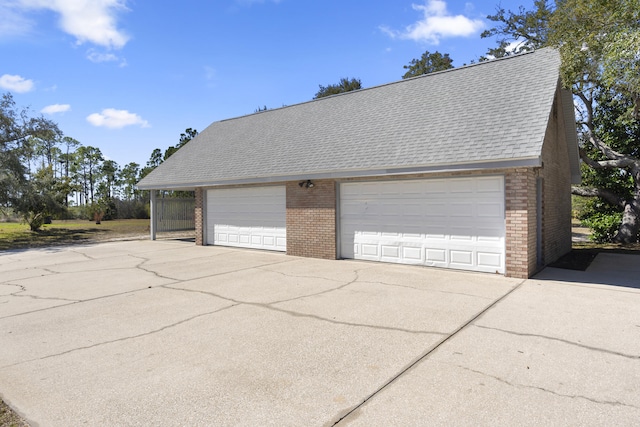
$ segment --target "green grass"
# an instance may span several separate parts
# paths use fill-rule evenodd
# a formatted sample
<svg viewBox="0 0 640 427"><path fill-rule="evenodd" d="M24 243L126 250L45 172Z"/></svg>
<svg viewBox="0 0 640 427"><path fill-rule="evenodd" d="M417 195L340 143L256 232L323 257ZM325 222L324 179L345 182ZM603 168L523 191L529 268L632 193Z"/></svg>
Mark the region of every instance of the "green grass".
<svg viewBox="0 0 640 427"><path fill-rule="evenodd" d="M54 220L52 224L44 225L38 232L31 232L27 224L0 222L0 250L47 247L48 246L84 242L91 242L138 236L149 235L149 219L133 219L131 220L124 220L104 221L100 224L84 220L68 220L62 221Z"/></svg>

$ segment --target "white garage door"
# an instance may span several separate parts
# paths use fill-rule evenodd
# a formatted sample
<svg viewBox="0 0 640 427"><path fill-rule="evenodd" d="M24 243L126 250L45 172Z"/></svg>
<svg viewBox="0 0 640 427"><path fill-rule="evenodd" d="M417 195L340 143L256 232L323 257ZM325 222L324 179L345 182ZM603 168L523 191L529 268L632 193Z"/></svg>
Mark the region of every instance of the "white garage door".
<svg viewBox="0 0 640 427"><path fill-rule="evenodd" d="M254 187L208 190L206 195L207 219L206 223L208 244L280 251L286 251L286 192L284 186L270 186L266 187Z"/></svg>
<svg viewBox="0 0 640 427"><path fill-rule="evenodd" d="M505 230L504 181L502 176L486 177L391 181L355 183L343 183L340 187L340 245L342 258L347 258L433 266L496 273L505 273Z"/></svg>

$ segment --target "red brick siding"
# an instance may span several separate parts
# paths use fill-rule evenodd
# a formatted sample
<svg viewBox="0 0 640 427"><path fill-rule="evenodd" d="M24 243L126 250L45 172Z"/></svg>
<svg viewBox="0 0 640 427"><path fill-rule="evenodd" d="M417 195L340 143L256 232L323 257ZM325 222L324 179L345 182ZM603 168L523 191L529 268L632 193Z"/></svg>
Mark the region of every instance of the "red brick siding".
<svg viewBox="0 0 640 427"><path fill-rule="evenodd" d="M507 171L505 178L505 195L506 237L505 241L506 247L506 275L510 277L529 278L537 269L537 259L536 184L536 170L532 168L520 168Z"/></svg>
<svg viewBox="0 0 640 427"><path fill-rule="evenodd" d="M203 196L204 190L201 188L196 188L195 193L195 241L196 245L204 245L203 231L204 221L203 212L204 214L203 205Z"/></svg>
<svg viewBox="0 0 640 427"><path fill-rule="evenodd" d="M287 238L287 255L329 259L336 259L336 183L332 180L313 180L313 188L300 187L298 181L286 183L286 216Z"/></svg>

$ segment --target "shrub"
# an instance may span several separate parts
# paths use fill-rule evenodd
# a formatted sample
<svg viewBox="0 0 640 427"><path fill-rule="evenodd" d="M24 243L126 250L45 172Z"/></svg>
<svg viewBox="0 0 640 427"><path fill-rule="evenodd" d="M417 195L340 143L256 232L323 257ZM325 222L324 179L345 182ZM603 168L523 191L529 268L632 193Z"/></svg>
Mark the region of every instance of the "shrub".
<svg viewBox="0 0 640 427"><path fill-rule="evenodd" d="M602 243L611 242L618 230L622 219L622 212L604 213L593 212L588 217L581 219L581 223L592 230L591 240L592 240L598 243Z"/></svg>

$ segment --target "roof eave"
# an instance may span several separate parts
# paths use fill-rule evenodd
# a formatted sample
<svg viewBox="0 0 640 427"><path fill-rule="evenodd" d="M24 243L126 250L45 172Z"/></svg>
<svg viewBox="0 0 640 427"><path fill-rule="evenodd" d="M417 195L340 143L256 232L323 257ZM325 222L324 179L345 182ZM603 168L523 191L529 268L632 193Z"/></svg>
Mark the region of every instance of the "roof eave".
<svg viewBox="0 0 640 427"><path fill-rule="evenodd" d="M224 180L217 180L196 182L157 184L143 184L136 187L141 190L176 190L191 191L196 188L211 187L228 185L270 184L291 181L313 179L334 179L338 180L342 179L387 176L398 176L414 174L432 173L465 172L494 169L503 169L523 167L538 167L542 165L540 156L524 158L464 163L382 168L377 169L351 170L300 173L259 177L235 178Z"/></svg>

